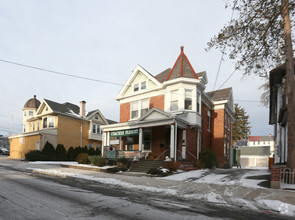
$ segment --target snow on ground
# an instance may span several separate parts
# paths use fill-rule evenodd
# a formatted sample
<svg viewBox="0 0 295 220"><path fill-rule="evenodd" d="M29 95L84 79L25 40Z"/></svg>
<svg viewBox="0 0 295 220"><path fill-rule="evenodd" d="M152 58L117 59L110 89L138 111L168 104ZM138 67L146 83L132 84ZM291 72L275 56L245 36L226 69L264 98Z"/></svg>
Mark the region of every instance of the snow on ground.
<svg viewBox="0 0 295 220"><path fill-rule="evenodd" d="M284 203L280 201L276 200L260 200L256 202L263 208L266 209L276 210L274 211L280 212L280 214L291 216L294 216L295 214L295 206L290 204Z"/></svg>
<svg viewBox="0 0 295 220"><path fill-rule="evenodd" d="M245 170L230 169L226 170L218 169L215 170L203 169L198 170L177 174L166 177L160 178L162 179L180 181L200 183L213 184L237 186L241 186L255 188L264 188L257 184L265 180L249 179L251 177L268 175L270 174L269 170L265 169Z"/></svg>
<svg viewBox="0 0 295 220"><path fill-rule="evenodd" d="M138 189L151 192L164 193L172 195L176 195L177 191L172 189L164 189L153 187L146 186L142 185L136 185L128 183L118 180L114 178L100 178L87 175L77 174L60 171L52 169L32 169L36 172L42 173L45 174L50 174L65 177L71 177L88 180L94 181L105 184L114 185L123 187L127 188L131 188Z"/></svg>

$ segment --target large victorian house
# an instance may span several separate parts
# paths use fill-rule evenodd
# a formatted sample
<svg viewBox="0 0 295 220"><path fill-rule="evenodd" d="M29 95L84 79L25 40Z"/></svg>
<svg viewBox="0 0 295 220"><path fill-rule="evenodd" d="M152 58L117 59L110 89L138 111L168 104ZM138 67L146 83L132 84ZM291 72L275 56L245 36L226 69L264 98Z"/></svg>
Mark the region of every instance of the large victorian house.
<svg viewBox="0 0 295 220"><path fill-rule="evenodd" d="M199 159L199 153L205 149L211 149L217 156L219 167L230 167L230 162L232 121L234 112L233 107L233 98L232 89L228 88L210 92L205 92L206 85L208 81L206 72L200 72L196 73L184 52L183 46L181 51L173 67L167 69L159 74L154 76L142 67L138 65L134 70L124 86L116 97L120 104L120 122L115 124L102 126L103 131L103 154L107 156L107 151L112 144L111 139L116 138L119 140L117 145L113 145L116 149L120 156L143 158L147 159L158 160L170 159L174 161L182 160L195 161Z"/></svg>
<svg viewBox="0 0 295 220"><path fill-rule="evenodd" d="M66 150L71 147L86 146L93 148L101 147L102 143L102 131L99 126L111 124L115 122L105 119L104 117L98 109L86 113L85 108L86 101L80 101L80 107L74 104L68 102L64 103L59 103L45 99L41 103L34 95L34 98L29 99L25 104L23 108L23 133L15 135L9 137L10 143L10 158L17 159L24 158L25 154L33 150L42 150L47 141L51 143L55 147L59 144L63 144Z"/></svg>

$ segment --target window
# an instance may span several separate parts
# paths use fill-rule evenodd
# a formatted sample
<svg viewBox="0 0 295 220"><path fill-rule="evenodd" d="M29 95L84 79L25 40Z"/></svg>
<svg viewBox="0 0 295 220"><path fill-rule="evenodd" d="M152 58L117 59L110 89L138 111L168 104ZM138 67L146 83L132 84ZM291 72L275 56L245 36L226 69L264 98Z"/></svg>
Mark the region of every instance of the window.
<svg viewBox="0 0 295 220"><path fill-rule="evenodd" d="M96 132L97 134L101 134L101 132L100 125L96 125Z"/></svg>
<svg viewBox="0 0 295 220"><path fill-rule="evenodd" d="M95 115L95 119L98 120L98 115Z"/></svg>
<svg viewBox="0 0 295 220"><path fill-rule="evenodd" d="M47 128L47 118L43 118L43 128Z"/></svg>
<svg viewBox="0 0 295 220"><path fill-rule="evenodd" d="M38 120L37 125L37 131L39 131L40 126L40 122Z"/></svg>
<svg viewBox="0 0 295 220"><path fill-rule="evenodd" d="M199 113L200 115L201 111L201 96L199 92L197 92L197 113Z"/></svg>
<svg viewBox="0 0 295 220"><path fill-rule="evenodd" d="M134 92L139 91L139 84L138 83L133 85L133 90Z"/></svg>
<svg viewBox="0 0 295 220"><path fill-rule="evenodd" d="M126 138L127 150L133 150L134 138L135 137L129 137L127 136Z"/></svg>
<svg viewBox="0 0 295 220"><path fill-rule="evenodd" d="M27 126L23 125L23 132L26 132L26 127Z"/></svg>
<svg viewBox="0 0 295 220"><path fill-rule="evenodd" d="M185 103L184 103L186 111L187 110L192 110L192 90L185 90Z"/></svg>
<svg viewBox="0 0 295 220"><path fill-rule="evenodd" d="M49 126L47 127L54 127L54 119L55 118L51 117L49 119Z"/></svg>
<svg viewBox="0 0 295 220"><path fill-rule="evenodd" d="M95 134L96 132L96 126L97 125L93 124L92 129L92 133Z"/></svg>
<svg viewBox="0 0 295 220"><path fill-rule="evenodd" d="M211 119L211 114L210 110L208 110L208 114L207 127L208 131L210 131L211 127L210 129Z"/></svg>
<svg viewBox="0 0 295 220"><path fill-rule="evenodd" d="M147 89L146 88L146 81L142 81L144 82L141 82L141 90Z"/></svg>
<svg viewBox="0 0 295 220"><path fill-rule="evenodd" d="M26 111L24 111L24 116L26 116Z"/></svg>
<svg viewBox="0 0 295 220"><path fill-rule="evenodd" d="M138 102L135 102L131 103L131 119L133 119L138 118L139 114L138 113L138 109L139 105L138 107L139 103Z"/></svg>
<svg viewBox="0 0 295 220"><path fill-rule="evenodd" d="M227 140L225 135L224 140L224 156L228 155L227 154Z"/></svg>
<svg viewBox="0 0 295 220"><path fill-rule="evenodd" d="M141 103L141 116L149 110L149 102L147 98L146 100L142 100Z"/></svg>
<svg viewBox="0 0 295 220"><path fill-rule="evenodd" d="M173 90L175 91L171 91L171 111L179 110L178 109L178 93L177 95L178 90Z"/></svg>
<svg viewBox="0 0 295 220"><path fill-rule="evenodd" d="M33 116L33 111L29 111L29 116Z"/></svg>
<svg viewBox="0 0 295 220"><path fill-rule="evenodd" d="M225 127L227 127L227 115L228 114L224 113L225 120L224 125L225 123Z"/></svg>
<svg viewBox="0 0 295 220"><path fill-rule="evenodd" d="M93 148L93 144L92 143L88 143L88 149L89 149Z"/></svg>
<svg viewBox="0 0 295 220"><path fill-rule="evenodd" d="M35 131L35 123L33 123L33 131Z"/></svg>

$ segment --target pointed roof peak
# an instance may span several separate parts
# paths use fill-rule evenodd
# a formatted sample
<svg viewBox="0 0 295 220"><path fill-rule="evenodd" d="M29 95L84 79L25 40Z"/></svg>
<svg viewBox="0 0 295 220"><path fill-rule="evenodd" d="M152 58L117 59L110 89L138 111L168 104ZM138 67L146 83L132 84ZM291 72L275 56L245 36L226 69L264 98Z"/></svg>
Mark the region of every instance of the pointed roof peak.
<svg viewBox="0 0 295 220"><path fill-rule="evenodd" d="M187 78L191 78L198 79L198 77L188 59L184 52L184 46L181 46L180 49L180 54L177 59L173 67L170 72L165 81L183 77Z"/></svg>

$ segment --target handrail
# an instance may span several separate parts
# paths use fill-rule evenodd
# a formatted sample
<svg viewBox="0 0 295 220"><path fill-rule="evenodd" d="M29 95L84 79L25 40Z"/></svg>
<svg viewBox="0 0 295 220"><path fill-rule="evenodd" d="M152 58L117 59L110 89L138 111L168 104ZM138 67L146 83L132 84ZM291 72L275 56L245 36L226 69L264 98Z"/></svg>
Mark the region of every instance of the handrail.
<svg viewBox="0 0 295 220"><path fill-rule="evenodd" d="M195 158L195 159L198 158L189 151L186 151L186 155L189 154ZM182 150L181 152L178 148L178 152L182 154Z"/></svg>
<svg viewBox="0 0 295 220"><path fill-rule="evenodd" d="M167 149L161 153L155 160L155 161L159 159L162 155L168 151L168 149Z"/></svg>

